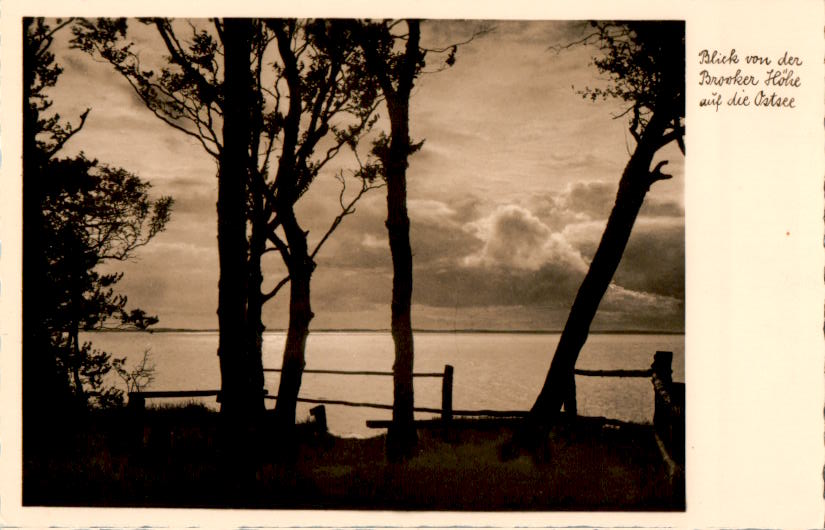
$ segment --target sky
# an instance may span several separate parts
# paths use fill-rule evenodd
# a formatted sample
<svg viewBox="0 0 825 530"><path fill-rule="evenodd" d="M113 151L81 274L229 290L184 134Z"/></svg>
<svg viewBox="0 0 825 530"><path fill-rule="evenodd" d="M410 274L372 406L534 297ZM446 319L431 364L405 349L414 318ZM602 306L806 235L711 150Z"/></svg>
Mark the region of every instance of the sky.
<svg viewBox="0 0 825 530"><path fill-rule="evenodd" d="M413 327L425 329L560 330L599 241L633 143L625 118L615 118L623 109L614 101L586 101L576 91L606 82L591 63L595 48L580 45L558 52L552 46L572 42L581 36L582 23L534 21L426 21L422 27L422 45L431 49L464 40L482 24L495 26L492 32L459 47L454 66L438 72L446 56L428 55L428 72L417 80L411 101L410 126L413 141L424 140L423 149L412 156L407 174L412 249L414 256ZM130 304L158 316L160 328L217 328L218 270L215 162L197 142L161 122L136 98L129 84L110 67L68 47L69 32L63 31L52 48L64 71L51 95L62 118L74 122L86 107L92 110L85 126L63 149L66 157L81 152L106 164L125 168L151 183L154 196L170 195L176 200L168 228L126 262L106 265L125 274L118 287ZM684 157L673 144L659 153L673 179L656 183L649 192L622 261L593 324L593 330L637 330L684 331ZM313 329L389 329L392 268L385 226L386 200L384 188L368 193L320 251L312 283ZM321 173L297 206L298 219L309 232L310 246L319 240L339 210L336 170L352 169L346 156ZM287 326L288 289L264 306L264 323L270 330ZM147 64L160 56L160 40L141 27L129 36ZM275 252L265 263L265 290L285 276Z"/></svg>

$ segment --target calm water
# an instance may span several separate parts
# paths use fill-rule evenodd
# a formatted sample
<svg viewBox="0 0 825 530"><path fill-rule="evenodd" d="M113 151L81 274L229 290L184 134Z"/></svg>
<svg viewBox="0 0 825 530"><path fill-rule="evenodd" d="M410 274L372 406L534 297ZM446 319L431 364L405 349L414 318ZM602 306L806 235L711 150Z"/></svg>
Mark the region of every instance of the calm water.
<svg viewBox="0 0 825 530"><path fill-rule="evenodd" d="M454 409L528 410L544 381L551 357L559 338L558 334L460 333L420 333L415 336L415 372L442 372L445 364L454 365ZM126 356L129 367L149 348L156 367L156 378L150 390L219 389L220 377L216 353L218 338L217 332L189 333L110 333L86 334L94 345L118 356ZM391 371L394 344L389 333L337 332L315 332L309 336L307 348L307 369ZM589 337L576 366L587 369L647 369L656 350L674 351L674 380L684 381L684 335L596 334ZM649 379L577 377L578 408L581 415L600 415L627 421L651 422L653 413L653 394ZM305 397L392 404L392 377L345 376L305 373L300 394ZM364 426L367 419L390 419L391 411L327 405L329 430L340 435L368 436L379 432ZM439 408L441 400L441 378L415 378L415 401L417 406ZM264 335L264 367L280 368L285 335L279 331ZM266 383L271 395L277 393L278 373L266 373ZM299 404L298 418L307 418L310 404ZM207 405L216 406L214 400L204 400Z"/></svg>

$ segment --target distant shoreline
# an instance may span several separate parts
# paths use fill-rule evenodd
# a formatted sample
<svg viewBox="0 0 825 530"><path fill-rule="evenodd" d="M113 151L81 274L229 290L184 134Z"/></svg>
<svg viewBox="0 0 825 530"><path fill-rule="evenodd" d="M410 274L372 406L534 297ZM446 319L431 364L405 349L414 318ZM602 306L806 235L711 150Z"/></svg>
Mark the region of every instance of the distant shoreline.
<svg viewBox="0 0 825 530"><path fill-rule="evenodd" d="M414 333L432 334L439 333L470 334L560 334L563 330L507 330L485 329L413 329ZM219 329L164 328L156 328L150 330L126 329L113 329L91 330L86 332L93 333L127 332L170 333L217 333ZM592 330L590 335L685 335L685 331L636 330ZM344 329L331 328L327 329L312 329L310 333L390 333L391 329ZM285 327L277 329L268 329L263 333L286 333Z"/></svg>

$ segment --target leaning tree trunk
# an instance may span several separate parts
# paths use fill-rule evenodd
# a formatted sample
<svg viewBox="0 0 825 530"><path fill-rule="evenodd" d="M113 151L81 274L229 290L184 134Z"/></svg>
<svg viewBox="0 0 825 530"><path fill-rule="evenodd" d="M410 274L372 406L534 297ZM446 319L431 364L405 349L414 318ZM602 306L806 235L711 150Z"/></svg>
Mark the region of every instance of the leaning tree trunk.
<svg viewBox="0 0 825 530"><path fill-rule="evenodd" d="M644 133L623 172L615 202L597 250L576 296L550 366L545 382L528 416L528 428L535 435L540 435L554 422L567 395L574 377L574 368L579 354L588 336L591 324L601 301L614 275L630 236L634 223L650 185L654 182L669 177L658 172L662 163L651 172L650 165L659 146L665 125L654 115L646 127Z"/></svg>
<svg viewBox="0 0 825 530"><path fill-rule="evenodd" d="M392 137L386 171L387 191L387 227L393 267L393 284L391 308L391 328L395 349L395 357L393 367L393 403L392 422L388 430L387 441L387 452L391 460L409 456L417 441L417 435L414 423L414 401L413 378L414 350L411 316L411 302L413 283L412 256L409 232L410 224L407 209L406 170L410 143L408 119L409 106L404 102L393 104L389 101Z"/></svg>
<svg viewBox="0 0 825 530"><path fill-rule="evenodd" d="M225 108L223 126L224 147L220 156L218 194L218 243L220 272L219 281L219 349L221 380L221 412L227 419L240 420L258 408L256 398L260 399L260 389L253 388L246 334L247 255L246 214L246 186L249 170L248 140L250 136L250 114L247 107L251 93L250 59L252 29L250 20L225 19L224 46L225 76L224 86Z"/></svg>
<svg viewBox="0 0 825 530"><path fill-rule="evenodd" d="M286 215L282 215L284 232L290 249L289 259L287 263L290 281L289 324L284 351L281 375L275 411L275 420L280 432L289 438L295 426L297 400L300 389L305 362L305 352L306 342L309 332L309 325L313 317L310 300L310 281L315 266L308 252L306 234L299 226L290 207Z"/></svg>

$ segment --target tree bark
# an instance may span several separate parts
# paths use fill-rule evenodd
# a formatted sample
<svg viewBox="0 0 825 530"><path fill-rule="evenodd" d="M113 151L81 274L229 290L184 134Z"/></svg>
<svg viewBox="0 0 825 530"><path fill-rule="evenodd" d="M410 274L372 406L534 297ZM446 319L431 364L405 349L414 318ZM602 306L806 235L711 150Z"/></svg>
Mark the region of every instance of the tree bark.
<svg viewBox="0 0 825 530"><path fill-rule="evenodd" d="M254 389L264 396L264 383L262 358L263 334L265 327L262 321L262 315L264 299L261 289L263 281L262 267L262 258L266 244L266 221L261 217L263 213L262 198L260 193L254 192L252 196L253 211L252 216L252 228L249 243L247 308L246 324L247 332L246 344L250 357L250 379ZM264 402L260 400L260 411L264 411Z"/></svg>
<svg viewBox="0 0 825 530"><path fill-rule="evenodd" d="M540 436L557 418L570 386L578 356L588 336L590 327L599 305L619 264L637 216L650 185L663 177L658 171L651 172L650 167L655 153L659 149L665 127L660 118L653 115L623 172L615 202L599 245L584 279L578 291L554 355L544 384L528 417L528 428L533 435Z"/></svg>
<svg viewBox="0 0 825 530"><path fill-rule="evenodd" d="M295 427L297 398L300 389L305 362L305 352L306 342L309 332L309 325L314 315L311 310L310 289L310 281L314 268L314 264L308 253L306 234L298 224L291 207L282 216L284 233L290 249L289 258L287 263L290 280L289 325L287 334L275 411L276 424L281 433L289 439Z"/></svg>
<svg viewBox="0 0 825 530"><path fill-rule="evenodd" d="M407 208L406 171L410 146L408 115L409 111L408 99L398 102L389 103L392 135L386 172L387 190L387 218L386 222L393 265L393 284L391 308L391 328L395 349L393 369L393 403L392 424L388 430L387 441L388 456L392 459L403 458L410 455L417 441L417 435L414 424L414 395L413 382L414 346L411 319L411 301L413 284L412 254L409 234L410 224Z"/></svg>
<svg viewBox="0 0 825 530"><path fill-rule="evenodd" d="M248 105L251 100L252 81L250 71L250 62L252 27L250 20L226 19L224 23L224 51L225 73L224 89L225 107L223 127L224 148L220 153L218 195L218 243L220 272L219 279L219 350L221 377L221 413L227 418L241 420L259 407L260 387L256 389L253 384L251 355L247 343L246 306L247 284L246 187L249 176L249 142L251 127Z"/></svg>
<svg viewBox="0 0 825 530"><path fill-rule="evenodd" d="M407 192L406 173L409 155L415 150L410 144L409 121L409 101L415 78L421 65L420 34L420 24L418 20L407 20L408 30L404 53L395 69L389 65L394 61L387 57L379 57L368 37L362 44L367 58L368 67L375 77L384 95L390 120L390 141L388 151L382 156L387 187L387 218L386 222L393 267L393 284L391 308L391 330L394 343L393 386L393 404L392 421L387 433L387 455L390 460L404 459L411 455L417 442L417 435L414 423L414 390L413 385L414 347L411 319L411 307L413 283L412 254L409 235L410 223L407 208Z"/></svg>
<svg viewBox="0 0 825 530"><path fill-rule="evenodd" d="M298 60L294 53L289 32L282 25L276 24L272 26L277 38L279 52L284 64L284 74L289 91L289 108L283 128L283 139L275 182L279 193L274 208L284 234L287 249L282 254L290 279L289 322L282 363L282 368L275 410L275 423L285 440L291 440L295 425L297 399L300 388L305 361L305 347L312 316L310 298L310 282L314 264L308 254L306 233L302 230L295 217L294 206L299 197L299 188L296 151L299 145L302 110L302 88Z"/></svg>

